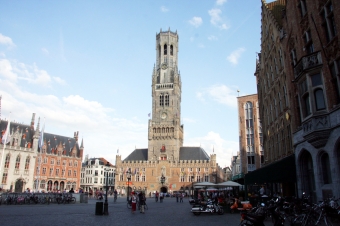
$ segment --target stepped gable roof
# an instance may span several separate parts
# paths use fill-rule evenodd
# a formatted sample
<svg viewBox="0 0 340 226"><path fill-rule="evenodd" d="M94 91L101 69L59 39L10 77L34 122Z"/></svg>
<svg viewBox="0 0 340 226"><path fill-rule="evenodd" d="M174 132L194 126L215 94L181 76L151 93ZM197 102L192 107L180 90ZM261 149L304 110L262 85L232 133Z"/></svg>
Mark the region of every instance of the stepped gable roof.
<svg viewBox="0 0 340 226"><path fill-rule="evenodd" d="M34 133L34 128L31 128L31 126L26 124L22 124L15 122L11 121L10 124L10 132L11 136L12 134L17 132L22 133L21 140L19 146L21 147L25 147L29 141L32 144ZM2 132L6 132L5 131L7 127L8 121L1 120L0 123L0 130L1 134L0 139L2 138Z"/></svg>
<svg viewBox="0 0 340 226"><path fill-rule="evenodd" d="M77 156L79 156L80 152L79 146L75 138L68 137L52 134L48 133L44 133L43 136L44 142L46 146L46 153L51 153L55 150L58 149L58 146L61 145L63 146L63 151L66 151L65 155L69 156L71 152L76 144ZM39 150L37 151L40 151L40 147Z"/></svg>
<svg viewBox="0 0 340 226"><path fill-rule="evenodd" d="M179 156L179 160L210 160L210 158L203 148L199 147L181 147L180 149Z"/></svg>
<svg viewBox="0 0 340 226"><path fill-rule="evenodd" d="M271 12L276 21L279 25L281 28L282 26L283 11L285 8L286 4L286 0L276 0L276 1L266 4L266 5Z"/></svg>
<svg viewBox="0 0 340 226"><path fill-rule="evenodd" d="M146 148L144 149L135 149L128 157L123 160L124 161L147 161L148 159L148 149Z"/></svg>

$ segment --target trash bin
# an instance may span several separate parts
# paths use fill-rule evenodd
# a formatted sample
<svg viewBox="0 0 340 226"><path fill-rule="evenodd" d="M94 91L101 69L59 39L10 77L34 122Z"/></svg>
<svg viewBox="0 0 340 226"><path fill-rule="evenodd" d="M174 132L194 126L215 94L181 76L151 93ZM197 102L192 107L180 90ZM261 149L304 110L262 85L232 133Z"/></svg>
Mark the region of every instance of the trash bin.
<svg viewBox="0 0 340 226"><path fill-rule="evenodd" d="M103 215L103 202L96 202L95 216L96 215Z"/></svg>
<svg viewBox="0 0 340 226"><path fill-rule="evenodd" d="M88 203L88 193L85 193L83 197L83 203Z"/></svg>
<svg viewBox="0 0 340 226"><path fill-rule="evenodd" d="M83 203L84 195L83 193L80 193L80 203Z"/></svg>

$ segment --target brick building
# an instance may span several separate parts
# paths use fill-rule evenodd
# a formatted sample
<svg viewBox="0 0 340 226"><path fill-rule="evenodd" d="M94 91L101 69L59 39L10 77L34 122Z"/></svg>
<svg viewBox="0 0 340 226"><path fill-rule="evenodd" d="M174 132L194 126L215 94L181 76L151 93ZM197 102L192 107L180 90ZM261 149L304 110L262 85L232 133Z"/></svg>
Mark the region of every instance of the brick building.
<svg viewBox="0 0 340 226"><path fill-rule="evenodd" d="M47 191L69 190L72 188L76 191L80 186L80 175L82 163L83 151L84 149L82 140L80 147L78 143L78 132L74 132L74 137L67 137L43 132L43 146L37 150L37 160L35 166L34 177L35 179L33 188L38 190Z"/></svg>
<svg viewBox="0 0 340 226"><path fill-rule="evenodd" d="M302 0L300 1L287 1L282 17L284 33L282 41L286 59L285 63L286 73L289 83L289 93L292 105L292 122L293 140L297 169L297 184L298 196L305 192L311 196L315 202L331 196L340 197L340 191L340 121L340 53L339 42L340 20L340 2L333 0Z"/></svg>
<svg viewBox="0 0 340 226"><path fill-rule="evenodd" d="M292 144L292 131L291 127L292 117L292 103L289 93L289 89L291 82L287 76L286 67L286 61L283 43L284 32L282 23L282 14L285 8L285 0L279 0L267 4L265 1L262 1L261 27L261 52L258 56L255 74L257 83L260 120L262 124L264 158L263 167L245 176L246 184L250 190L253 185L263 185L269 194L280 193L285 196L291 196L295 195L296 185L296 169L294 157L294 152Z"/></svg>
<svg viewBox="0 0 340 226"><path fill-rule="evenodd" d="M222 182L223 178L223 171L220 166L216 163L216 154L209 155L200 147L183 147L184 132L184 128L181 122L181 98L182 90L181 79L178 68L178 34L169 30L164 32L160 31L156 36L156 65L154 66L152 78L152 116L149 121L148 136L148 148L134 150L128 157L123 160L120 155L116 155L116 187L119 193L126 194L128 189L139 190L144 190L149 194L156 191L161 192L171 192L181 190L191 194L194 183L206 181L213 182ZM131 180L126 178L131 177Z"/></svg>
<svg viewBox="0 0 340 226"><path fill-rule="evenodd" d="M239 129L239 146L241 170L242 175L260 168L262 166L264 158L263 145L262 143L263 139L262 130L262 126L259 118L258 99L257 94L251 94L253 95L242 96L237 98L238 103ZM238 179L236 179L240 182L244 182ZM242 178L241 176L237 178Z"/></svg>

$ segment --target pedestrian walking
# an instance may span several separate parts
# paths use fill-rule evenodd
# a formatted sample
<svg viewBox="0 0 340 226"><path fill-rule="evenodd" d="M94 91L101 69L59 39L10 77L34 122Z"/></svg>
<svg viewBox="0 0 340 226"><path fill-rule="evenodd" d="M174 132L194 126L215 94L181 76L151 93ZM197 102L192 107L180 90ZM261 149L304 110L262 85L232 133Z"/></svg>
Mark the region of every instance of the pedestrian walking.
<svg viewBox="0 0 340 226"><path fill-rule="evenodd" d="M155 196L155 201L158 202L159 193L156 191Z"/></svg>
<svg viewBox="0 0 340 226"><path fill-rule="evenodd" d="M176 193L176 202L180 201L179 200L179 193Z"/></svg>
<svg viewBox="0 0 340 226"><path fill-rule="evenodd" d="M117 192L116 188L113 193L114 195L114 202L116 202L118 193Z"/></svg>
<svg viewBox="0 0 340 226"><path fill-rule="evenodd" d="M132 192L131 195L131 211L133 214L136 210L136 204L137 198L134 192Z"/></svg>
<svg viewBox="0 0 340 226"><path fill-rule="evenodd" d="M138 196L139 196L140 213L143 213L144 215L145 211L145 204L146 198L144 193L142 192L140 192Z"/></svg>
<svg viewBox="0 0 340 226"><path fill-rule="evenodd" d="M184 193L182 194L180 194L180 203L184 203L183 202Z"/></svg>

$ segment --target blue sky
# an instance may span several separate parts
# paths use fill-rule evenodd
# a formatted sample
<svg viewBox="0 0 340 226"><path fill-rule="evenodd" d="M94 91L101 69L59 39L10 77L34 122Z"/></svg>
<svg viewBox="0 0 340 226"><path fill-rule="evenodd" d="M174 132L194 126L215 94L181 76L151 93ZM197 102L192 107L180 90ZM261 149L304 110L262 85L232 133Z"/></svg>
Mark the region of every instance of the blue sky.
<svg viewBox="0 0 340 226"><path fill-rule="evenodd" d="M29 124L33 112L45 122L45 132L72 137L74 131L79 131L80 138L84 139L85 153L92 157L103 157L114 163L118 148L123 159L135 148L147 148L148 115L151 111L151 78L153 67L156 61L155 38L160 29L165 30L177 31L179 35L179 59L178 64L182 81L182 122L184 126L184 146L202 146L208 154L216 153L219 165L223 167L230 165L231 156L236 154L239 147L238 134L237 89L240 96L256 93L255 69L256 53L260 51L261 11L261 0L183 0L164 1L138 0L93 1L81 0L63 1L29 1L2 1L0 19L0 92L2 96L1 117Z"/></svg>

